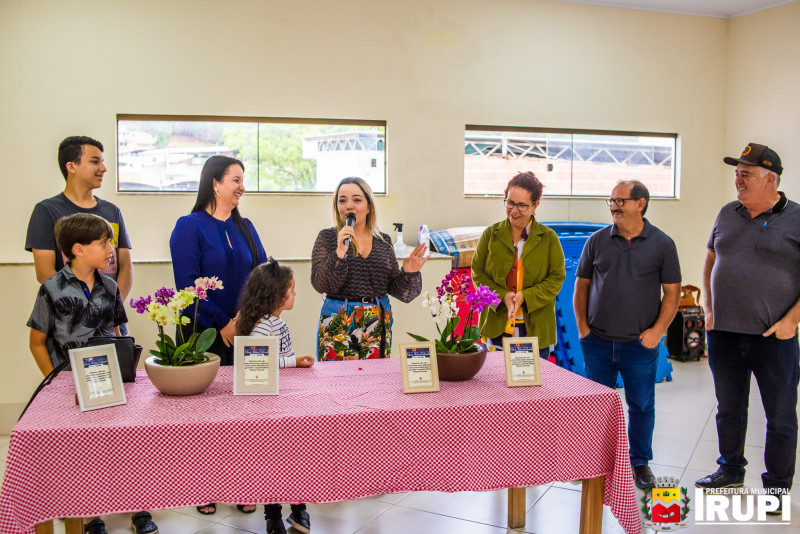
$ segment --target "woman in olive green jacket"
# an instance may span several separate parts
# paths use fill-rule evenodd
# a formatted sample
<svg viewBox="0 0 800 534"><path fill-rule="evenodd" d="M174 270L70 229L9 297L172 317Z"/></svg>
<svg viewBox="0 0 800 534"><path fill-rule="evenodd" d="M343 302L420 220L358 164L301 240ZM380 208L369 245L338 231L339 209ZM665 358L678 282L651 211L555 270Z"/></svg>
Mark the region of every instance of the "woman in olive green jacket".
<svg viewBox="0 0 800 534"><path fill-rule="evenodd" d="M502 337L511 335L537 337L541 353L545 358L556 341L555 299L565 279L565 259L559 240L554 231L538 223L534 216L541 199L543 186L532 172L525 172L513 177L505 190L506 219L487 228L482 235L472 261L472 276L476 285L482 284L497 292L502 300L500 304L486 308L480 316L480 333L496 346L502 347Z"/></svg>

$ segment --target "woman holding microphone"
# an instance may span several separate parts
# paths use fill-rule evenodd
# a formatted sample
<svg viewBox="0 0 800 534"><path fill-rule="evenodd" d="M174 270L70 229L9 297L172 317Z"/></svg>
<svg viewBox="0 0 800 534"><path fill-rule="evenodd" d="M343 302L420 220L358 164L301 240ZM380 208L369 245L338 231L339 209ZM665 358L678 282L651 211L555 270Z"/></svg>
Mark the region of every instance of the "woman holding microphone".
<svg viewBox="0 0 800 534"><path fill-rule="evenodd" d="M348 177L339 182L333 197L333 217L336 225L319 232L312 251L311 282L317 291L326 295L320 314L318 333L318 360L346 360L389 357L390 353L392 320L389 294L403 302L409 302L419 295L422 285L420 269L427 259L424 244L419 244L403 262L403 269L399 268L390 238L378 228L374 196L368 184L362 178Z"/></svg>

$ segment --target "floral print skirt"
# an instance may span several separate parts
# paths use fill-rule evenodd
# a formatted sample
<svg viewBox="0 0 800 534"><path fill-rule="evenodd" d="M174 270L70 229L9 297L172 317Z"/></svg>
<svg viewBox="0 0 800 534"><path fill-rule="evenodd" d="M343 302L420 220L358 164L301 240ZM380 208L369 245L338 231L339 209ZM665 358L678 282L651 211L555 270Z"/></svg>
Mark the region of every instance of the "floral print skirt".
<svg viewBox="0 0 800 534"><path fill-rule="evenodd" d="M317 336L317 361L373 359L390 357L391 347L391 330L393 322L391 307L388 296L384 296L367 303L357 301L325 299L321 310Z"/></svg>

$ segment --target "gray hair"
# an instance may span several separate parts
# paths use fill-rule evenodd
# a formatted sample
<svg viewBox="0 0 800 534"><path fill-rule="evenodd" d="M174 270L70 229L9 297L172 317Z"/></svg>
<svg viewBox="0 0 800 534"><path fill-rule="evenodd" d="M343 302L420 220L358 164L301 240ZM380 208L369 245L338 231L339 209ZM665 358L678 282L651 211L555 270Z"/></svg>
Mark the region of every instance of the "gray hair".
<svg viewBox="0 0 800 534"><path fill-rule="evenodd" d="M774 174L776 179L775 184L776 182L776 189L780 186L781 176L774 171L771 170L764 167L757 167L760 171L760 176L763 177L767 177L771 174Z"/></svg>

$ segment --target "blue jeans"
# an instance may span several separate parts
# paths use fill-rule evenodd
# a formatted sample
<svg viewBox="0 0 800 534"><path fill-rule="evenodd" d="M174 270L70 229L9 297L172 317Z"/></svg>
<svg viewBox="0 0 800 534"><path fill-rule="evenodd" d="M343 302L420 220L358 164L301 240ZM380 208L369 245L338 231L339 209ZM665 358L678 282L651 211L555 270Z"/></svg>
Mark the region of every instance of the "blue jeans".
<svg viewBox="0 0 800 534"><path fill-rule="evenodd" d="M797 336L787 340L780 340L773 336L766 338L760 335L740 334L713 330L707 332L708 339L709 363L713 376L718 406L716 419L720 456L717 461L723 471L732 478L743 479L747 462L744 456L745 438L747 427L751 373L756 377L767 420L767 426L764 458L767 472L762 474L762 481L765 488L780 488L787 489L791 487L795 469L798 432L797 403L800 374L800 350Z"/></svg>
<svg viewBox="0 0 800 534"><path fill-rule="evenodd" d="M622 377L626 401L628 405L628 432L630 461L632 466L646 465L653 459L652 448L652 440L655 418L655 383L658 359L658 347L651 349L645 348L638 339L626 342L611 342L591 332L580 341L584 357L586 376L592 380L609 387L615 388L618 372Z"/></svg>

